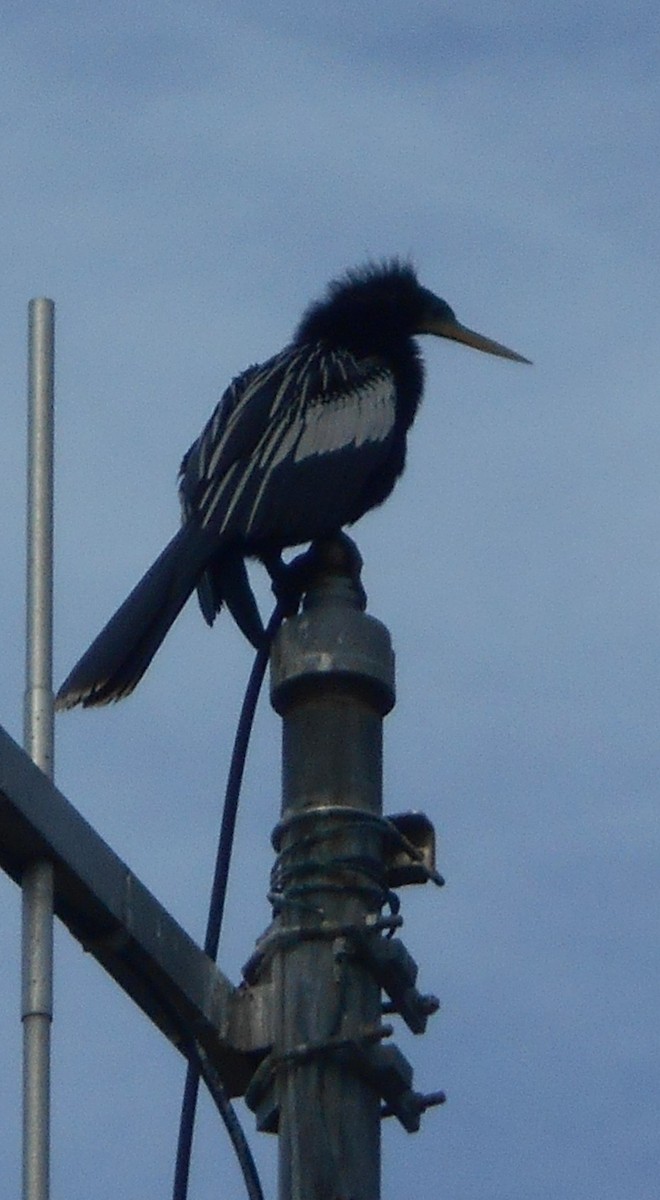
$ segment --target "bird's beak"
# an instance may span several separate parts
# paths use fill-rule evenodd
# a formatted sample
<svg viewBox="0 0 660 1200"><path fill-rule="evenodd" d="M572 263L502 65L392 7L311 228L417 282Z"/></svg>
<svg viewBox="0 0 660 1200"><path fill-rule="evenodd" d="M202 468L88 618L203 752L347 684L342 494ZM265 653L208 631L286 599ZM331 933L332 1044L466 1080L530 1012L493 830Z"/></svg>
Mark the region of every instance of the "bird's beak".
<svg viewBox="0 0 660 1200"><path fill-rule="evenodd" d="M432 334L460 342L481 351L521 363L531 364L530 360L501 344L478 333L462 325L454 319L429 315L419 332Z"/></svg>

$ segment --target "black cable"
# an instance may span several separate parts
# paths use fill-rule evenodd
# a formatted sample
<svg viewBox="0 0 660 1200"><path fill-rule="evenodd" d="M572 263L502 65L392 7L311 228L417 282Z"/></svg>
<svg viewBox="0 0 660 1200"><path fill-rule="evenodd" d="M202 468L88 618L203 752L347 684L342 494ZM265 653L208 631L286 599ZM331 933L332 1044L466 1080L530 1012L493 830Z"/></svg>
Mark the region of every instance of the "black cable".
<svg viewBox="0 0 660 1200"><path fill-rule="evenodd" d="M256 1165L250 1148L240 1123L237 1117L220 1076L210 1060L204 1047L195 1037L192 1025L181 1016L173 1007L169 999L163 995L158 996L157 989L155 993L173 1028L177 1030L180 1044L184 1049L188 1062L194 1065L199 1074L203 1078L212 1099L224 1124L236 1155L237 1160L242 1173L249 1200L264 1200L263 1193Z"/></svg>
<svg viewBox="0 0 660 1200"><path fill-rule="evenodd" d="M249 1200L264 1200L263 1193L256 1165L242 1127L224 1085L201 1045L196 1040L189 1046L189 1063L193 1063L196 1070L203 1079L225 1126L242 1172Z"/></svg>
<svg viewBox="0 0 660 1200"><path fill-rule="evenodd" d="M227 781L204 945L204 952L215 961L217 954L222 924L237 812L246 758L256 707L269 658L271 642L286 612L285 605L278 603L268 624L263 646L257 652L247 684L236 732ZM189 1057L182 1102L172 1196L174 1200L187 1200L189 1175L194 1125L199 1087L200 1073L208 1080L203 1070L198 1048L193 1060ZM222 1087L223 1105L220 1111L231 1138L232 1134L227 1118L240 1127L233 1107ZM252 1200L253 1195L246 1177L246 1185Z"/></svg>

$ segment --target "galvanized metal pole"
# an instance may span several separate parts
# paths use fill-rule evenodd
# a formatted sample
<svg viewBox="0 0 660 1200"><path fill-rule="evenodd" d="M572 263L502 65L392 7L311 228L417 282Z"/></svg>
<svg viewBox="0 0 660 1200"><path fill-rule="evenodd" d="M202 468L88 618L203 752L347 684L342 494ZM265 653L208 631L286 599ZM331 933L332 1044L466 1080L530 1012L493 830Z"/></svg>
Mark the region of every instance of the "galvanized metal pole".
<svg viewBox="0 0 660 1200"><path fill-rule="evenodd" d="M355 561L346 550L346 542L328 543L302 613L282 626L272 651L272 703L283 718L283 807L275 841L279 854L276 876L278 923L273 969L276 1004L274 1063L279 1142L279 1200L378 1200L380 1189L380 1097L359 1070L360 1054L381 1035L380 987L355 952L350 929L365 930L378 915L383 902L382 755L382 718L394 705L394 663L387 628L363 612L361 591L354 585Z"/></svg>
<svg viewBox="0 0 660 1200"><path fill-rule="evenodd" d="M28 312L28 467L26 684L24 714L24 747L35 763L52 779L53 771L54 723L52 677L54 342L54 301L42 298L30 301ZM48 1200L50 1170L50 1036L52 1017L53 873L49 862L35 862L23 874L22 1022L23 1026L23 1200Z"/></svg>

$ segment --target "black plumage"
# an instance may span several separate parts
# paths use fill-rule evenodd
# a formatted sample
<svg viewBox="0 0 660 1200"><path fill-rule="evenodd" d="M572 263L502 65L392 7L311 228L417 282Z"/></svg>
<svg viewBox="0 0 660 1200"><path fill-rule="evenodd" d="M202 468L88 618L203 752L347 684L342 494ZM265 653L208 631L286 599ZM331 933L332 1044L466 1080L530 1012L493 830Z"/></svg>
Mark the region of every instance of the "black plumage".
<svg viewBox="0 0 660 1200"><path fill-rule="evenodd" d="M388 496L405 465L406 440L423 392L423 364L414 336L425 333L448 337L509 359L528 360L460 325L448 305L420 285L411 266L394 262L350 273L329 286L326 296L307 310L289 346L262 365L252 366L230 384L200 435L182 460L179 485L183 519L181 528L72 671L57 695L58 708L99 705L129 694L144 673L178 613L196 587L204 619L211 624L224 602L252 643L259 644L264 630L247 578L245 558L259 558L275 575L282 549L336 535Z"/></svg>

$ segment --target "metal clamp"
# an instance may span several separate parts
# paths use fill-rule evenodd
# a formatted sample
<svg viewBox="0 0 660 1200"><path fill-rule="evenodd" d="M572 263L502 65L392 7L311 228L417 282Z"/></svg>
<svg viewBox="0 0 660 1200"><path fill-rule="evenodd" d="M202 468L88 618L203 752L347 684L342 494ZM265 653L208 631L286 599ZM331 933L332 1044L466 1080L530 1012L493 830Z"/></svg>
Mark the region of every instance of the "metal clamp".
<svg viewBox="0 0 660 1200"><path fill-rule="evenodd" d="M421 994L415 987L419 967L401 941L372 934L359 934L355 930L353 940L359 955L390 999L391 1005L386 1011L398 1012L412 1032L419 1035L425 1031L428 1017L436 1012L441 1004L435 996Z"/></svg>
<svg viewBox="0 0 660 1200"><path fill-rule="evenodd" d="M446 1099L444 1091L424 1095L414 1092L411 1087L413 1074L412 1067L396 1046L375 1045L361 1050L354 1060L355 1068L363 1077L369 1081L385 1102L381 1112L382 1117L395 1116L406 1131L410 1133L418 1132L422 1113L429 1107L444 1103Z"/></svg>

